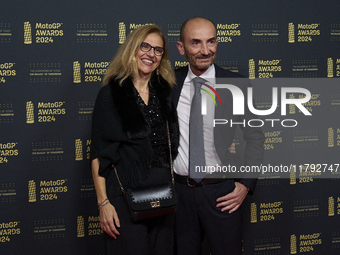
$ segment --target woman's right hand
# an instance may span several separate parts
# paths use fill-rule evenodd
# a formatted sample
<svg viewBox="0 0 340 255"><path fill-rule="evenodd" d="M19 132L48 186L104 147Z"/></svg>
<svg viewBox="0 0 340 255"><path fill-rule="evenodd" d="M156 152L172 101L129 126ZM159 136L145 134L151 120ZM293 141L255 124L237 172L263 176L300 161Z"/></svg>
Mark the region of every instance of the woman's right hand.
<svg viewBox="0 0 340 255"><path fill-rule="evenodd" d="M116 211L114 206L110 203L108 203L100 209L100 220L101 228L110 236L116 239L118 235L120 235L116 227L120 228L120 224L117 212Z"/></svg>

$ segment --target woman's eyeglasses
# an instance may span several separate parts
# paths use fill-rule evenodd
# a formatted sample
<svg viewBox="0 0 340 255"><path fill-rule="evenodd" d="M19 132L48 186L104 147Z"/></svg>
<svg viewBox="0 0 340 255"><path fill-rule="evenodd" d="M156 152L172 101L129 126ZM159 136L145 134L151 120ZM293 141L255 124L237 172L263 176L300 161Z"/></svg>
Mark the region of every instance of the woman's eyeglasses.
<svg viewBox="0 0 340 255"><path fill-rule="evenodd" d="M149 44L150 43L142 42L140 46L140 49L144 52L149 52L153 47L154 51L154 54L157 56L162 56L165 50L163 49L165 48L159 47L154 47Z"/></svg>

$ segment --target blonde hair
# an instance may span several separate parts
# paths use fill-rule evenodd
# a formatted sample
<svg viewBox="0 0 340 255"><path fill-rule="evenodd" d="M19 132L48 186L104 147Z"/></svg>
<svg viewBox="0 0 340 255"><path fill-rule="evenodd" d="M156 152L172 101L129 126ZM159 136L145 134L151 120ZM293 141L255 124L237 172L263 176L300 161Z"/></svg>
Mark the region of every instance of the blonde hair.
<svg viewBox="0 0 340 255"><path fill-rule="evenodd" d="M142 42L149 34L154 33L158 34L161 38L163 42L163 47L165 50L162 56L161 61L157 69L159 74L169 83L170 87L174 86L176 81L173 69L172 68L168 59L168 52L166 44L166 40L164 35L159 27L154 25L146 25L135 29L128 35L126 40L121 46L113 59L107 69L103 81L104 85L108 84L110 80L114 77L119 80L120 86L124 80L129 77L133 78L137 76L138 72L136 57L138 51Z"/></svg>

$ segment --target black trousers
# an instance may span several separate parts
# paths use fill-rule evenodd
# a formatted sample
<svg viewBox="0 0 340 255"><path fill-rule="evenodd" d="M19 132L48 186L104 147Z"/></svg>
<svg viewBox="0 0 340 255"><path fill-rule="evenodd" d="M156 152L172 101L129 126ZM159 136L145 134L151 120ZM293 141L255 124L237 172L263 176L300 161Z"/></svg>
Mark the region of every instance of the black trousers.
<svg viewBox="0 0 340 255"><path fill-rule="evenodd" d="M110 199L111 204L115 206L120 222L121 227L117 229L120 233L116 240L105 233L106 243L106 255L173 255L174 225L175 215L170 215L162 216L136 222L132 221L127 203L125 201L122 195ZM168 181L170 180L170 170L162 168L152 168L148 178L140 186L146 186Z"/></svg>
<svg viewBox="0 0 340 255"><path fill-rule="evenodd" d="M176 189L178 205L176 216L176 249L178 255L200 255L202 251L201 245L205 236L208 240L210 250L212 255L238 255L242 253L241 218L241 211L239 209L231 214L227 211L221 213L221 208L216 207L217 204L216 199L233 191L235 184L233 180L229 179L221 183L198 186L192 188L185 184L176 183Z"/></svg>

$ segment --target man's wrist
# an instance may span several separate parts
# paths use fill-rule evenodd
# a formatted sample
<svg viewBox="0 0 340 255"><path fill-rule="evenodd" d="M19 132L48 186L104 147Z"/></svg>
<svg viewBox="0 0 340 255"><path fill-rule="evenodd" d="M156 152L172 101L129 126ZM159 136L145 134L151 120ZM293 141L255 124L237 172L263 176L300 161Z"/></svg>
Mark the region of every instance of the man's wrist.
<svg viewBox="0 0 340 255"><path fill-rule="evenodd" d="M241 183L247 190L248 194L250 192L250 188L246 185L242 183Z"/></svg>

